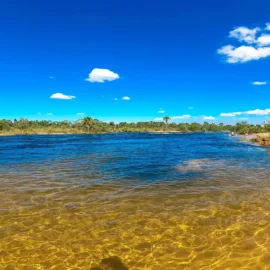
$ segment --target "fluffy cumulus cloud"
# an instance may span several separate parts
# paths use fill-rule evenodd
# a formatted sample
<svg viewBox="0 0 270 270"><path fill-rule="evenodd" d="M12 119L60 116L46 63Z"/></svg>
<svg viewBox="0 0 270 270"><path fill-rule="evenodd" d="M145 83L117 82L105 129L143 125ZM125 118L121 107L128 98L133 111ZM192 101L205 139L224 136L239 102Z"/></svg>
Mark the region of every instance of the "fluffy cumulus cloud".
<svg viewBox="0 0 270 270"><path fill-rule="evenodd" d="M121 98L123 99L121 100L130 100L131 98L127 96L125 96Z"/></svg>
<svg viewBox="0 0 270 270"><path fill-rule="evenodd" d="M267 84L267 81L256 81L251 84L258 86L265 85Z"/></svg>
<svg viewBox="0 0 270 270"><path fill-rule="evenodd" d="M214 120L216 119L212 116L204 116L204 120Z"/></svg>
<svg viewBox="0 0 270 270"><path fill-rule="evenodd" d="M154 121L163 121L163 118L155 118Z"/></svg>
<svg viewBox="0 0 270 270"><path fill-rule="evenodd" d="M270 35L268 34L265 34L261 35L259 38L258 36L257 42L259 46L263 46L270 45Z"/></svg>
<svg viewBox="0 0 270 270"><path fill-rule="evenodd" d="M56 93L50 96L51 99L55 99L70 100L76 98L75 96L67 95L60 93Z"/></svg>
<svg viewBox="0 0 270 270"><path fill-rule="evenodd" d="M259 116L266 115L270 114L270 109L254 109L256 110L252 110L241 112L237 112L225 113L221 113L220 116L225 117L234 117L238 115L252 115Z"/></svg>
<svg viewBox="0 0 270 270"><path fill-rule="evenodd" d="M231 45L226 45L228 46L224 46L218 50L218 53L221 54L225 55L227 59L225 60L229 63L241 63L247 62L253 60L257 60L270 56L270 47L258 48L251 46L246 46L244 45L239 47L235 47Z"/></svg>
<svg viewBox="0 0 270 270"><path fill-rule="evenodd" d="M250 29L246 27L238 27L231 31L230 30L229 37L234 38L235 38L241 42L245 42L249 44L251 44L255 42L256 40L256 35L261 29L257 27L253 29Z"/></svg>
<svg viewBox="0 0 270 270"><path fill-rule="evenodd" d="M93 83L94 82L102 83L106 81L113 81L120 78L120 77L118 74L111 71L107 69L94 68L89 74L88 78L85 79L85 80Z"/></svg>
<svg viewBox="0 0 270 270"><path fill-rule="evenodd" d="M253 60L257 60L268 57L270 56L270 35L268 31L270 30L270 24L266 24L266 28L262 28L256 27L251 29L247 27L240 27L233 29L235 30L230 31L229 36L232 40L236 40L241 45L231 45L233 44L226 45L217 50L218 54L223 55L228 63L242 63L247 62Z"/></svg>

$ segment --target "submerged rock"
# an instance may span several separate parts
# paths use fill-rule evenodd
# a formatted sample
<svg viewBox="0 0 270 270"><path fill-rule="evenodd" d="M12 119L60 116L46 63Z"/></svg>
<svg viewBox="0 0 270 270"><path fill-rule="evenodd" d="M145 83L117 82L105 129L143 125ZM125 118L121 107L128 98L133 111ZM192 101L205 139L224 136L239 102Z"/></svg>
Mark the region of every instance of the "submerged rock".
<svg viewBox="0 0 270 270"><path fill-rule="evenodd" d="M80 208L80 204L75 202L68 202L70 203L66 203L64 206L64 208L69 209L75 209L73 210L78 209Z"/></svg>
<svg viewBox="0 0 270 270"><path fill-rule="evenodd" d="M224 161L220 160L214 160L203 158L205 159L195 159L184 161L183 163L176 166L176 170L180 172L205 172L206 170L213 169L219 169L225 166L225 165Z"/></svg>
<svg viewBox="0 0 270 270"><path fill-rule="evenodd" d="M128 270L128 269L124 264L121 259L117 256L113 256L111 257L102 259L100 264L101 265L90 268L90 270Z"/></svg>
<svg viewBox="0 0 270 270"><path fill-rule="evenodd" d="M178 165L177 164L176 169L181 172L192 171L196 172L200 172L204 169L202 168L211 162L210 161L209 159L192 159L194 160L189 160L182 163L184 164Z"/></svg>

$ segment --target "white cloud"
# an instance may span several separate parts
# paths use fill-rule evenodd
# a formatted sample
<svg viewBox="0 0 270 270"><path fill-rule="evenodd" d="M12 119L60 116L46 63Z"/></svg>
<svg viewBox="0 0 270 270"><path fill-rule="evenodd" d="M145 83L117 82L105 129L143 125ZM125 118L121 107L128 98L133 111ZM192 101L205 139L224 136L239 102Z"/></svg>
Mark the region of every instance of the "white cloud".
<svg viewBox="0 0 270 270"><path fill-rule="evenodd" d="M54 114L52 113L47 113L47 115L52 116Z"/></svg>
<svg viewBox="0 0 270 270"><path fill-rule="evenodd" d="M70 100L76 98L75 96L65 95L61 93L56 93L50 96L51 99L55 99Z"/></svg>
<svg viewBox="0 0 270 270"><path fill-rule="evenodd" d="M85 114L81 112L80 112L75 115L79 116L83 116Z"/></svg>
<svg viewBox="0 0 270 270"><path fill-rule="evenodd" d="M270 109L266 109L264 110L260 109L257 109L253 110L241 112L224 113L221 113L220 116L227 117L235 117L237 115L258 115L256 116L264 115L268 115L270 113Z"/></svg>
<svg viewBox="0 0 270 270"><path fill-rule="evenodd" d="M234 113L221 113L220 116L225 117L234 117L237 115Z"/></svg>
<svg viewBox="0 0 270 270"><path fill-rule="evenodd" d="M257 27L253 29L250 29L246 27L238 27L231 31L230 32L229 37L234 38L235 38L241 42L245 42L249 44L251 44L255 42L256 40L256 35L260 30L261 29Z"/></svg>
<svg viewBox="0 0 270 270"><path fill-rule="evenodd" d="M48 78L53 79L54 79L54 76L51 76Z"/></svg>
<svg viewBox="0 0 270 270"><path fill-rule="evenodd" d="M270 31L270 23L266 23L266 25L265 29L268 31Z"/></svg>
<svg viewBox="0 0 270 270"><path fill-rule="evenodd" d="M255 85L260 86L262 85L266 85L267 83L267 81L256 81L251 84Z"/></svg>
<svg viewBox="0 0 270 270"><path fill-rule="evenodd" d="M247 62L253 60L257 60L268 57L270 56L270 36L266 30L270 30L270 24L265 24L267 25L265 29L262 29L258 27L251 29L244 27L240 27L236 28L230 32L229 37L232 38L237 39L238 42L243 43L239 46L235 46L230 44L224 46L217 50L217 53L225 56L227 63L242 63ZM258 36L259 32L261 34Z"/></svg>
<svg viewBox="0 0 270 270"><path fill-rule="evenodd" d="M89 72L89 77L85 79L86 81L93 82L97 82L102 83L106 81L112 81L120 78L118 74L111 71L107 69L104 69L96 68L92 70L90 74Z"/></svg>
<svg viewBox="0 0 270 270"><path fill-rule="evenodd" d="M189 109L190 110L194 109L195 108L191 106L187 108Z"/></svg>
<svg viewBox="0 0 270 270"><path fill-rule="evenodd" d="M162 114L166 112L161 108L160 108L158 112L158 113Z"/></svg>
<svg viewBox="0 0 270 270"><path fill-rule="evenodd" d="M130 97L126 96L122 97L122 100L130 100Z"/></svg>
<svg viewBox="0 0 270 270"><path fill-rule="evenodd" d="M119 100L117 99L119 98L114 98L115 101Z"/></svg>
<svg viewBox="0 0 270 270"><path fill-rule="evenodd" d="M163 118L155 118L154 121L163 121Z"/></svg>
<svg viewBox="0 0 270 270"><path fill-rule="evenodd" d="M268 115L270 113L270 109L260 110L262 109L254 109L256 110L251 110L243 113L243 114L254 115Z"/></svg>
<svg viewBox="0 0 270 270"><path fill-rule="evenodd" d="M181 116L174 116L170 118L172 119L187 119L191 117L191 115L183 115Z"/></svg>
<svg viewBox="0 0 270 270"><path fill-rule="evenodd" d="M257 43L258 45L263 47L264 46L270 45L270 35L268 34L263 34L257 39Z"/></svg>
<svg viewBox="0 0 270 270"><path fill-rule="evenodd" d="M257 60L270 56L270 47L257 48L250 46L245 46L235 47L231 45L226 45L228 46L224 46L218 50L218 54L225 55L228 63L242 63L247 62L253 60Z"/></svg>
<svg viewBox="0 0 270 270"><path fill-rule="evenodd" d="M205 115L204 120L214 120L216 119L212 116L206 116Z"/></svg>

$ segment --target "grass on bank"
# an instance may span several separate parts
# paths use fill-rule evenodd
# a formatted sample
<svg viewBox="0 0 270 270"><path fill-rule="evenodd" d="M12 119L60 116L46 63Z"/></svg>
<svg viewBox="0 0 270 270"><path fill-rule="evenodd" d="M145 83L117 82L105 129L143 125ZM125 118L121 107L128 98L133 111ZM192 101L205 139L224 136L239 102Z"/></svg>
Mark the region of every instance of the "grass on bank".
<svg viewBox="0 0 270 270"><path fill-rule="evenodd" d="M261 133L257 135L256 142L263 146L270 146L270 133Z"/></svg>
<svg viewBox="0 0 270 270"><path fill-rule="evenodd" d="M0 135L4 136L21 135L36 135L55 134L81 134L88 133L84 130L77 129L71 128L43 128L25 129L18 129L14 128L16 129L5 130L0 132Z"/></svg>

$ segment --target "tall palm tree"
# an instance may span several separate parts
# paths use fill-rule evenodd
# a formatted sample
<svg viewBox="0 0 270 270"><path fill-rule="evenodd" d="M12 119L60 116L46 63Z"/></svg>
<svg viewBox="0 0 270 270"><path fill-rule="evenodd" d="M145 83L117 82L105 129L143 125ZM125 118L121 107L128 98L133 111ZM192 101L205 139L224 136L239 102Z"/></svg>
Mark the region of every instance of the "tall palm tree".
<svg viewBox="0 0 270 270"><path fill-rule="evenodd" d="M164 120L166 125L166 129L167 129L168 121L172 120L171 119L169 116L165 116L164 118L163 116L163 120Z"/></svg>
<svg viewBox="0 0 270 270"><path fill-rule="evenodd" d="M92 129L94 122L94 120L90 117L86 117L82 119L81 124L86 128L89 133L90 129Z"/></svg>

